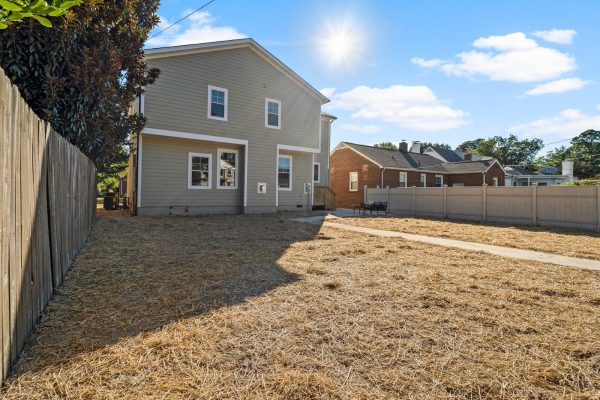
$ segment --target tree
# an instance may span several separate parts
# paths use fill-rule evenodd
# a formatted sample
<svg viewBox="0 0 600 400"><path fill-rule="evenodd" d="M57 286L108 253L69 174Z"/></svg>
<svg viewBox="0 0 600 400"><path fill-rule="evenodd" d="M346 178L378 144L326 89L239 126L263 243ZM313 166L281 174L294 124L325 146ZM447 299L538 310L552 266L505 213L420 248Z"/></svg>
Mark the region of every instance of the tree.
<svg viewBox="0 0 600 400"><path fill-rule="evenodd" d="M600 131L592 130L588 130L573 138L570 142L571 146L561 146L549 152L537 160L537 164L555 166L560 168L564 160L568 158L574 160L574 175L583 179L589 178L594 179L597 174L600 174Z"/></svg>
<svg viewBox="0 0 600 400"><path fill-rule="evenodd" d="M519 140L516 136L511 134L507 137L496 136L486 139L481 138L465 142L458 146L457 150L495 158L503 165L516 165L531 164L535 158L536 154L543 148L543 141L540 139L529 139Z"/></svg>
<svg viewBox="0 0 600 400"><path fill-rule="evenodd" d="M0 29L5 29L17 22L21 22L25 18L31 18L38 21L42 25L46 27L52 27L50 20L46 17L57 17L65 14L72 7L80 4L82 0L54 0L50 1L38 0L0 0Z"/></svg>
<svg viewBox="0 0 600 400"><path fill-rule="evenodd" d="M451 146L447 144L441 143L435 143L425 142L421 142L421 153L422 153L430 147L439 148L443 149L452 150Z"/></svg>
<svg viewBox="0 0 600 400"><path fill-rule="evenodd" d="M32 109L58 132L92 159L100 172L110 169L111 165L124 161L128 155L128 139L143 126L144 120L138 115L130 115L129 109L144 87L153 83L158 74L158 70L148 68L143 58L143 46L149 32L159 22L156 12L159 0L87 0L63 16L55 19L53 28L46 28L29 20L0 31L0 64Z"/></svg>
<svg viewBox="0 0 600 400"><path fill-rule="evenodd" d="M375 144L374 147L386 149L391 150L398 150L398 146L391 142L380 142L382 143Z"/></svg>

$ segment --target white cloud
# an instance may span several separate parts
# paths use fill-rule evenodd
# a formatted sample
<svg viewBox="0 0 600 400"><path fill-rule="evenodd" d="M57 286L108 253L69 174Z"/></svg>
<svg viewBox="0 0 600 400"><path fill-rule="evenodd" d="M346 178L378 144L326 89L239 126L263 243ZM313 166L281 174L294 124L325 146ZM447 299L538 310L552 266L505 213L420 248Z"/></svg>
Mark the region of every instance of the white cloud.
<svg viewBox="0 0 600 400"><path fill-rule="evenodd" d="M445 61L440 59L434 59L426 60L422 58L418 57L417 57L410 59L411 63L418 65L424 68L433 68L438 67L445 63Z"/></svg>
<svg viewBox="0 0 600 400"><path fill-rule="evenodd" d="M544 118L510 128L510 132L515 132L528 137L537 137L550 136L562 138L571 138L588 129L600 129L600 115L588 115L577 109L568 108L564 110L554 117Z"/></svg>
<svg viewBox="0 0 600 400"><path fill-rule="evenodd" d="M533 39L527 38L525 34L521 32L518 32L500 36L491 36L477 39L473 42L473 46L477 48L491 48L500 51L512 51L529 50L537 48L538 44Z"/></svg>
<svg viewBox="0 0 600 400"><path fill-rule="evenodd" d="M331 88L327 87L329 88L324 88L320 89L321 94L322 94L326 97L331 98L334 94L336 90L336 88Z"/></svg>
<svg viewBox="0 0 600 400"><path fill-rule="evenodd" d="M191 16L181 24L176 25L165 31L156 37L148 40L145 45L152 47L163 46L171 46L200 43L236 39L248 37L235 28L228 26L214 26L215 18L208 12L199 12ZM169 26L172 22L161 17L161 21L156 31L157 32ZM190 14L188 12L183 14Z"/></svg>
<svg viewBox="0 0 600 400"><path fill-rule="evenodd" d="M450 75L470 77L477 76L483 76L496 81L527 82L535 82L556 79L568 72L575 70L577 67L575 58L566 53L562 53L555 49L539 46L535 40L527 37L524 33L518 32L500 36L491 36L477 39L472 44L477 50L459 53L457 62L450 62L436 63L438 68ZM423 60L416 58L413 60Z"/></svg>
<svg viewBox="0 0 600 400"><path fill-rule="evenodd" d="M600 105L599 103L596 107L600 112Z"/></svg>
<svg viewBox="0 0 600 400"><path fill-rule="evenodd" d="M452 108L441 103L433 92L427 86L413 86L395 85L385 88L373 88L365 86L359 86L349 91L337 94L332 99L331 108L346 110L353 112L352 117L359 119L373 119L393 123L405 129L427 131L446 130L456 128L468 124L466 112Z"/></svg>
<svg viewBox="0 0 600 400"><path fill-rule="evenodd" d="M573 39L576 35L576 31L571 29L551 29L553 30L538 31L531 33L535 36L541 38L546 41L559 44L572 44Z"/></svg>
<svg viewBox="0 0 600 400"><path fill-rule="evenodd" d="M580 90L590 83L589 81L585 81L580 78L574 77L576 78L567 78L549 82L547 83L541 84L530 90L525 93L528 95L535 96L539 95L548 94L561 93Z"/></svg>
<svg viewBox="0 0 600 400"><path fill-rule="evenodd" d="M373 134L382 131L384 128L380 126L372 125L347 124L341 126L342 131L348 131L360 133L365 134Z"/></svg>

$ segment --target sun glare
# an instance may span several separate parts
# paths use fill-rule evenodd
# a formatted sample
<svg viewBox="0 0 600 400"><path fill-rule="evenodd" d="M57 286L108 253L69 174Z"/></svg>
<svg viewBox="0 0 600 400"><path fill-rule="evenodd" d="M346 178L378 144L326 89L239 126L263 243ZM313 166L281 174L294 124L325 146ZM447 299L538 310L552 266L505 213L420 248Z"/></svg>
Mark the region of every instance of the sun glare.
<svg viewBox="0 0 600 400"><path fill-rule="evenodd" d="M334 68L341 67L351 67L358 61L363 50L363 35L360 28L349 18L339 21L330 21L325 24L325 32L323 32L323 36L318 39L319 51L321 56L329 66Z"/></svg>

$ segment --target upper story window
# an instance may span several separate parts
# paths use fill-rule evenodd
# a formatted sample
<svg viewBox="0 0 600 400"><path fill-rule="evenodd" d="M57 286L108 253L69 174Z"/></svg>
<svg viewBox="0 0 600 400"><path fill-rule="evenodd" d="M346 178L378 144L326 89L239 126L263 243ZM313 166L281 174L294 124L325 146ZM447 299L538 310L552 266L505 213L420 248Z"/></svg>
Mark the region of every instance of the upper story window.
<svg viewBox="0 0 600 400"><path fill-rule="evenodd" d="M285 155L280 155L278 159L278 175L277 182L279 190L292 190L292 157Z"/></svg>
<svg viewBox="0 0 600 400"><path fill-rule="evenodd" d="M228 111L228 89L221 88L208 85L208 118L220 120L227 121Z"/></svg>
<svg viewBox="0 0 600 400"><path fill-rule="evenodd" d="M237 170L238 156L239 152L236 150L232 150L218 149L218 163L219 172L217 184L217 189L237 189Z"/></svg>
<svg viewBox="0 0 600 400"><path fill-rule="evenodd" d="M188 189L211 189L211 174L212 156L211 154L195 153L189 153L188 176Z"/></svg>
<svg viewBox="0 0 600 400"><path fill-rule="evenodd" d="M281 128L281 101L267 98L265 100L265 126L270 128L279 129Z"/></svg>
<svg viewBox="0 0 600 400"><path fill-rule="evenodd" d="M400 172L399 175L399 187L404 188L408 187L407 186L407 173L405 172Z"/></svg>

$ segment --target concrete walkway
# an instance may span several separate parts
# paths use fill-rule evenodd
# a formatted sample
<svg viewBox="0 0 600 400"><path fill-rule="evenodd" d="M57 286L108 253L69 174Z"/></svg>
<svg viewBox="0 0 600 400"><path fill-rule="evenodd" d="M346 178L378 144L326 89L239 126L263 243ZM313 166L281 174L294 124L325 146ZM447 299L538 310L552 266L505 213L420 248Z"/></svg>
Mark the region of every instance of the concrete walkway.
<svg viewBox="0 0 600 400"><path fill-rule="evenodd" d="M307 223L318 224L327 227L362 233L380 237L401 238L406 240L420 242L447 247L473 251L481 251L504 257L542 262L571 267L600 271L600 261L565 256L541 252L477 243L451 239L383 230L362 227L326 221L323 216L317 216L315 217L299 218L294 220Z"/></svg>

